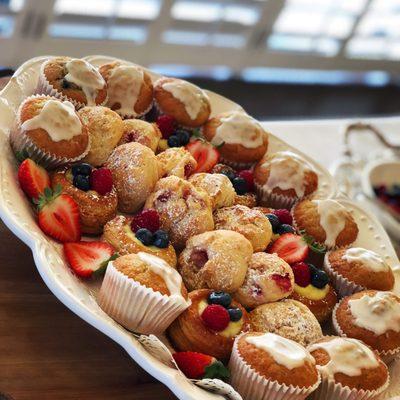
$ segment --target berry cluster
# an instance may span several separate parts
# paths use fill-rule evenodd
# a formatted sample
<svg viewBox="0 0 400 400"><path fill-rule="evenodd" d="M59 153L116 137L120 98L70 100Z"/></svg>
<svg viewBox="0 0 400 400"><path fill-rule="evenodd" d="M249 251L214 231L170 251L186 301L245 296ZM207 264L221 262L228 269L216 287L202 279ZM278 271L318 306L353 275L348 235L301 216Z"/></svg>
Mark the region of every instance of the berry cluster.
<svg viewBox="0 0 400 400"><path fill-rule="evenodd" d="M395 212L400 214L400 184L395 184L390 186L383 185L375 186L374 191L377 198L386 204Z"/></svg>
<svg viewBox="0 0 400 400"><path fill-rule="evenodd" d="M77 188L83 191L93 190L101 195L105 195L111 191L113 186L113 182L112 175L110 170L106 168L93 169L91 165L84 163L76 164L71 167L71 171L73 179L73 185Z"/></svg>
<svg viewBox="0 0 400 400"><path fill-rule="evenodd" d="M272 227L273 233L281 235L287 233L294 233L295 229L291 226L292 224L292 217L289 211L285 209L277 209L266 215L270 222Z"/></svg>
<svg viewBox="0 0 400 400"><path fill-rule="evenodd" d="M214 173L218 173L226 175L230 180L235 190L238 195L243 195L249 192L254 192L254 183L253 172L250 170L242 170L237 172L232 168L226 165L222 164L217 164L212 171Z"/></svg>
<svg viewBox="0 0 400 400"><path fill-rule="evenodd" d="M329 282L329 278L326 272L316 267L312 264L303 262L299 262L291 265L294 275L296 284L302 287L306 287L311 284L313 286L319 289L323 289Z"/></svg>
<svg viewBox="0 0 400 400"><path fill-rule="evenodd" d="M157 118L156 122L162 134L163 139L167 140L168 146L171 147L178 147L185 146L189 143L191 135L190 131L180 128L176 129L176 124L174 118L168 115L162 115Z"/></svg>

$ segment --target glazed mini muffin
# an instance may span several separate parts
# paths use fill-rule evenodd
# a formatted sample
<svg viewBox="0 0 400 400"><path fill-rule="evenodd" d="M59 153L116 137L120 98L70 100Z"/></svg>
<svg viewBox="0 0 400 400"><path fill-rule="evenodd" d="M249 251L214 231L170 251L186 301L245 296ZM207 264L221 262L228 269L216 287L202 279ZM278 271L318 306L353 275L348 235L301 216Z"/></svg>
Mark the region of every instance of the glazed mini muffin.
<svg viewBox="0 0 400 400"><path fill-rule="evenodd" d="M321 338L322 336L322 331L319 323L315 317L305 305L295 300L289 299L285 299L281 301L273 303L267 303L259 306L250 312L250 317L252 330L259 332L268 332L275 333L284 337L295 341L305 346Z"/></svg>
<svg viewBox="0 0 400 400"><path fill-rule="evenodd" d="M178 269L182 276L186 286L190 290L203 288L207 288L229 292L234 292L240 288L244 281L249 263L253 252L251 244L243 235L233 231L221 230L207 232L191 237L187 242L185 248L179 256Z"/></svg>
<svg viewBox="0 0 400 400"><path fill-rule="evenodd" d="M303 400L316 389L320 382L320 377L313 358L305 348L293 341L272 333L249 332L240 335L235 340L231 358L229 364L229 368L231 372L231 383L244 399L259 400Z"/></svg>
<svg viewBox="0 0 400 400"><path fill-rule="evenodd" d="M170 176L159 180L155 186L153 191L148 197L145 204L145 208L151 208L156 210L160 216L162 228L169 233L171 242L173 246L179 249L183 248L187 240L193 236L207 231L211 231L214 227L210 197L204 191L200 191L193 186L190 182L175 176Z"/></svg>
<svg viewBox="0 0 400 400"><path fill-rule="evenodd" d="M260 211L251 209L245 206L235 205L236 206L222 208L215 211L214 216L215 229L233 230L245 236L251 243L255 252L262 251L267 247L270 242L272 234L272 230L271 225L267 217Z"/></svg>
<svg viewBox="0 0 400 400"><path fill-rule="evenodd" d="M118 114L108 108L100 106L94 107L85 107L79 110L78 114L88 131L90 142L90 149L84 160L95 167L103 165L119 142L124 132L124 126L122 120Z"/></svg>
<svg viewBox="0 0 400 400"><path fill-rule="evenodd" d="M132 224L133 218L125 217L127 216L118 215L104 226L104 230L102 238L105 242L111 244L119 255L126 255L141 252L145 252L156 256L164 260L171 266L175 268L176 267L177 259L175 251L172 245L168 243L167 247L158 247L153 244L149 245L145 245L141 240L136 237L135 233L135 229L132 229Z"/></svg>
<svg viewBox="0 0 400 400"><path fill-rule="evenodd" d="M252 254L244 282L240 288L234 294L234 298L247 308L253 308L265 303L277 301L289 296L292 293L294 285L294 276L291 267L283 260L275 254L271 254L261 252Z"/></svg>
<svg viewBox="0 0 400 400"><path fill-rule="evenodd" d="M117 147L112 153L106 162L105 166L111 170L118 197L118 208L121 212L130 213L136 212L142 207L157 183L158 179L158 165L156 157L152 151L147 147L139 143L132 142Z"/></svg>
<svg viewBox="0 0 400 400"><path fill-rule="evenodd" d="M400 297L391 292L387 292L369 290L356 293L343 299L335 308L333 314L333 321L334 327L340 336L345 336L358 339L375 349L385 362L389 362L400 353Z"/></svg>
<svg viewBox="0 0 400 400"><path fill-rule="evenodd" d="M190 152L183 147L173 147L175 148L170 148L158 154L157 158L159 166L159 173L160 177L164 177L173 175L184 179L188 178L193 172L196 168L197 162L193 157Z"/></svg>
<svg viewBox="0 0 400 400"><path fill-rule="evenodd" d="M159 257L143 252L122 256L109 263L106 272L98 297L98 303L103 310L116 321L129 330L143 334L161 334L190 304L186 289L178 272Z"/></svg>
<svg viewBox="0 0 400 400"><path fill-rule="evenodd" d="M308 349L316 362L317 368L321 375L322 379L321 385L318 388L312 395L312 400L334 400L367 399L374 398L385 390L389 383L389 374L386 366L374 351L360 341L355 339L345 338L331 336L325 337L310 345Z"/></svg>
<svg viewBox="0 0 400 400"><path fill-rule="evenodd" d="M330 276L338 292L342 297L367 289L381 290L385 291L393 289L394 283L394 275L391 268L380 255L370 250L353 247L355 248L341 249L326 253L324 263L326 271Z"/></svg>
<svg viewBox="0 0 400 400"><path fill-rule="evenodd" d="M62 100L68 100L72 102L76 108L80 108L86 105L91 106L105 104L107 100L107 84L96 68L85 60L66 57L54 57L43 63L41 69L39 77L38 86L36 92L40 94L45 94L57 97Z"/></svg>
<svg viewBox="0 0 400 400"><path fill-rule="evenodd" d="M154 152L156 152L159 142L161 138L161 133L156 123L151 123L138 119L124 119L123 122L123 128L124 126L123 134L118 144L119 145L131 142L137 142L141 144L150 148Z"/></svg>
<svg viewBox="0 0 400 400"><path fill-rule="evenodd" d="M45 167L52 168L68 163L80 160L86 155L89 149L89 139L87 127L83 124L72 103L65 101L61 101L53 97L47 96L32 96L25 99L21 104L17 112L15 125L11 131L10 140L12 146L15 153L22 152L28 154L30 158Z"/></svg>
<svg viewBox="0 0 400 400"><path fill-rule="evenodd" d="M357 239L358 233L358 227L349 211L342 205L338 201L330 199L318 200L310 200L306 199L299 202L292 209L293 222L298 231L307 235L318 245L325 247L327 249L332 249L347 246L351 244Z"/></svg>
<svg viewBox="0 0 400 400"><path fill-rule="evenodd" d="M207 192L211 198L213 211L214 210L224 207L228 207L233 206L236 194L231 182L228 177L222 174L197 173L190 176L189 180L196 188L201 189Z"/></svg>
<svg viewBox="0 0 400 400"><path fill-rule="evenodd" d="M153 87L150 75L141 67L134 65L125 65L117 61L102 65L99 69L100 74L102 75L107 84L108 99L107 106L116 112L124 118L132 118L139 117L145 114L151 109L153 102Z"/></svg>
<svg viewBox="0 0 400 400"><path fill-rule="evenodd" d="M229 294L222 292L216 292L206 289L191 291L188 296L191 301L191 306L180 315L171 325L168 330L168 335L175 349L179 351L192 351L207 354L222 360L228 360L230 355L235 337L241 332L249 330L249 323L247 314L244 308L239 304L233 300Z"/></svg>
<svg viewBox="0 0 400 400"><path fill-rule="evenodd" d="M311 165L304 159L295 153L288 151L282 151L270 154L265 154L254 169L254 181L258 196L262 203L275 208L290 208L297 200L309 195L316 191L318 187L318 176Z"/></svg>
<svg viewBox="0 0 400 400"><path fill-rule="evenodd" d="M55 189L59 184L62 188L62 192L72 197L75 201L79 208L80 224L83 233L92 234L101 234L106 223L114 218L116 214L118 200L117 195L112 179L111 171L105 168L95 169L88 164L74 164L72 168L64 167L56 171L51 177L52 186Z"/></svg>
<svg viewBox="0 0 400 400"><path fill-rule="evenodd" d="M236 168L244 168L260 160L267 150L268 146L268 135L257 121L244 112L240 111L229 111L213 117L203 126L202 131L205 138L214 145L217 146L220 153L222 162Z"/></svg>
<svg viewBox="0 0 400 400"><path fill-rule="evenodd" d="M206 93L201 89L195 85L183 80L174 78L167 78L163 77L156 81L154 85L154 98L157 109L162 114L166 114L172 116L178 125L189 128L196 128L201 126L208 120L211 110L209 99Z"/></svg>

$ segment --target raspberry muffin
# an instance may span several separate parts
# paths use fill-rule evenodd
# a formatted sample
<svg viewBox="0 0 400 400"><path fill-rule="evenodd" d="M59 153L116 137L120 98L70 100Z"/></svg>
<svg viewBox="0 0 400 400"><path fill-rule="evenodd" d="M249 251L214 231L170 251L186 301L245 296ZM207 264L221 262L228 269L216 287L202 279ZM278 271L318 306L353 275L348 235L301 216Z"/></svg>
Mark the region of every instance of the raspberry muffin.
<svg viewBox="0 0 400 400"><path fill-rule="evenodd" d="M188 296L191 301L191 306L180 315L171 325L168 330L168 335L172 343L173 347L179 351L191 351L204 353L225 361L229 359L235 337L241 332L249 330L249 323L247 314L244 308L239 304L233 300L229 294L222 292L216 292L206 289L191 291Z"/></svg>
<svg viewBox="0 0 400 400"><path fill-rule="evenodd" d="M275 254L271 254L260 252L252 255L247 271L245 279L242 285L232 296L246 308L253 308L265 303L277 301L289 296L292 292L294 287L294 276L291 267L285 261L281 259Z"/></svg>
<svg viewBox="0 0 400 400"><path fill-rule="evenodd" d="M169 233L171 242L174 247L181 249L185 246L186 240L193 236L204 232L213 230L214 226L212 215L211 201L208 195L203 191L199 191L189 182L175 176L170 176L159 180L155 186L153 191L148 197L145 204L145 209L150 208L155 209L160 216L161 223L161 227Z"/></svg>
<svg viewBox="0 0 400 400"><path fill-rule="evenodd" d="M138 119L124 119L123 122L123 134L118 144L119 145L131 142L136 142L150 148L154 153L157 150L159 142L161 138L161 133L156 123L151 123Z"/></svg>
<svg viewBox="0 0 400 400"><path fill-rule="evenodd" d="M122 118L134 118L142 116L148 112L151 108L153 103L153 87L150 75L141 67L134 65L125 65L117 61L102 65L99 69L100 74L102 75L107 84L108 98L107 106L118 113Z"/></svg>
<svg viewBox="0 0 400 400"><path fill-rule="evenodd" d="M203 288L207 288L229 292L234 292L240 288L244 281L252 253L252 247L250 242L242 235L234 231L218 230L217 231L207 232L191 237L187 242L185 248L180 255L178 269L182 276L186 286L191 290Z"/></svg>
<svg viewBox="0 0 400 400"><path fill-rule="evenodd" d="M160 177L164 177L173 175L183 179L185 179L189 177L197 167L197 161L193 157L189 151L182 147L173 147L175 148L170 148L162 152L157 155L157 159L159 164L159 173Z"/></svg>

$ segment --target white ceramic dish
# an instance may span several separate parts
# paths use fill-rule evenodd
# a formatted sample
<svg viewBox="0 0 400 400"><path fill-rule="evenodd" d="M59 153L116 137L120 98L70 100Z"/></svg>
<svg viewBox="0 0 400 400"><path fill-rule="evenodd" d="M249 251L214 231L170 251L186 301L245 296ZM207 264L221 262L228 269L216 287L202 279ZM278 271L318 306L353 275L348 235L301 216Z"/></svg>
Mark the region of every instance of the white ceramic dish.
<svg viewBox="0 0 400 400"><path fill-rule="evenodd" d="M188 380L178 371L167 363L161 361L162 357L156 358L142 346L135 336L116 323L101 310L96 301L98 283L85 283L76 277L67 266L62 254L62 247L44 235L38 226L32 208L19 187L16 176L17 164L8 142L8 134L14 120L14 113L23 98L31 94L35 87L40 65L48 57L39 57L28 61L19 68L10 82L0 94L0 216L13 233L31 248L37 268L46 284L59 300L83 319L121 345L138 364L160 381L167 385L178 398L188 400L202 400L223 399L220 395L213 394L201 389ZM360 228L360 234L355 244L372 249L384 255L396 273L396 292L400 293L400 280L399 261L385 231L375 217L367 213L355 204L341 197L340 201L350 208ZM334 198L339 196L335 182L326 169L276 137L271 135L269 151L291 150L301 154L314 165L320 177L318 196ZM241 109L238 105L214 93L209 92L213 113L236 109ZM400 380L394 378L399 376L400 362L392 364L392 385L382 398L400 395ZM115 59L103 56L90 56L85 58L96 66ZM233 393L231 398L239 398ZM152 74L154 80L159 76Z"/></svg>

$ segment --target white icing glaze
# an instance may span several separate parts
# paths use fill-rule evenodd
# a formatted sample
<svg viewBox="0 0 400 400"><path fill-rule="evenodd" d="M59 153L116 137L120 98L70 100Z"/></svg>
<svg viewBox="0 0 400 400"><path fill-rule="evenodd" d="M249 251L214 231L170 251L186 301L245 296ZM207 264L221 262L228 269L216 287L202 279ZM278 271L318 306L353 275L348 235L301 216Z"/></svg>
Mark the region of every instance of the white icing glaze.
<svg viewBox="0 0 400 400"><path fill-rule="evenodd" d="M259 147L263 144L263 138L266 134L260 124L253 118L244 112L238 111L233 111L227 116L220 119L221 123L218 127L214 136L211 141L212 145L219 146L224 143L231 144L239 144L246 148L251 149Z"/></svg>
<svg viewBox="0 0 400 400"><path fill-rule="evenodd" d="M245 341L268 353L278 364L282 365L288 369L293 369L302 366L307 361L315 363L314 359L306 349L299 344L289 339L287 339L273 333L266 333L259 336L246 336Z"/></svg>
<svg viewBox="0 0 400 400"><path fill-rule="evenodd" d="M362 372L362 369L370 369L378 367L379 363L373 351L360 341L355 339L338 337L328 341L313 344L307 348L310 352L320 349L326 350L331 360L325 365L317 365L317 368L324 377L334 379L334 375L337 373L342 373L348 376L360 376Z"/></svg>
<svg viewBox="0 0 400 400"><path fill-rule="evenodd" d="M326 234L325 244L328 246L335 246L336 239L345 226L345 218L347 214L346 208L336 201L331 199L326 199L324 200L312 200L313 203L317 205L318 213L320 217L320 224L324 230Z"/></svg>
<svg viewBox="0 0 400 400"><path fill-rule="evenodd" d="M377 335L381 335L390 330L397 332L400 332L400 304L394 294L387 292L378 292L373 296L365 295L358 299L353 299L348 301L349 308L355 320L355 324L362 328L366 329L373 332Z"/></svg>
<svg viewBox="0 0 400 400"><path fill-rule="evenodd" d="M105 81L101 75L91 64L84 60L78 59L74 59L67 62L66 66L68 73L65 77L67 81L75 84L81 88L86 96L88 106L96 105L95 100L98 90L102 89L105 85Z"/></svg>
<svg viewBox="0 0 400 400"><path fill-rule="evenodd" d="M164 83L162 86L163 89L169 92L177 99L183 103L186 111L189 116L192 120L196 119L201 109L203 104L203 100L206 98L206 94L198 87L186 81L177 79L169 82Z"/></svg>
<svg viewBox="0 0 400 400"><path fill-rule="evenodd" d="M64 102L48 99L38 114L32 118L25 121L21 126L22 130L31 130L40 128L45 130L54 142L58 142L62 140L70 140L75 136L81 134L82 130L82 124L76 112L73 104L67 101Z"/></svg>
<svg viewBox="0 0 400 400"><path fill-rule="evenodd" d="M143 82L144 77L143 70L135 66L130 66L122 65L113 69L108 80L108 104L113 105L117 103L121 105L117 112L126 115L137 115L134 109L134 107L138 99Z"/></svg>
<svg viewBox="0 0 400 400"><path fill-rule="evenodd" d="M261 166L270 166L270 173L268 179L263 186L273 189L278 187L282 190L287 190L291 189L295 190L297 197L302 198L304 195L305 187L304 176L307 171L313 170L312 166L308 164L305 160L293 152L287 151L283 151L272 154Z"/></svg>
<svg viewBox="0 0 400 400"><path fill-rule="evenodd" d="M353 262L360 262L373 272L381 272L387 271L390 269L389 265L385 262L381 256L376 253L372 251L361 248L348 248L342 257L342 259L350 263Z"/></svg>

